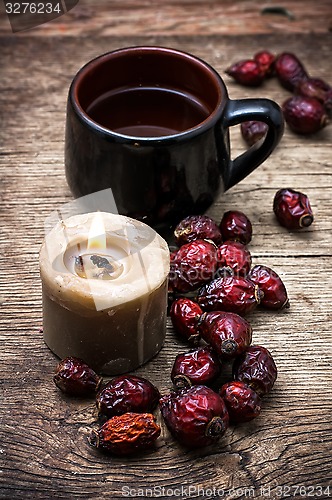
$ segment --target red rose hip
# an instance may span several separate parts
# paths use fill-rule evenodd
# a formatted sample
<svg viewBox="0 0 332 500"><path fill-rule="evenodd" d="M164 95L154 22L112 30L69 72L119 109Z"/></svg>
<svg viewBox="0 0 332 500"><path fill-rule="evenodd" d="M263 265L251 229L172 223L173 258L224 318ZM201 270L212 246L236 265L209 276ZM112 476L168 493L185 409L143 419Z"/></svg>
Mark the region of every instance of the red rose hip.
<svg viewBox="0 0 332 500"><path fill-rule="evenodd" d="M158 389L149 381L142 377L131 375L122 375L112 379L97 395L96 400L96 404L100 414L107 416L108 418L130 412L140 413L141 412L150 412L157 406L160 395Z"/></svg>
<svg viewBox="0 0 332 500"><path fill-rule="evenodd" d="M249 59L240 61L230 66L225 72L230 76L238 83L245 86L259 86L263 81L265 76L263 71L260 65L257 61Z"/></svg>
<svg viewBox="0 0 332 500"><path fill-rule="evenodd" d="M220 228L223 240L224 241L231 240L235 240L240 242L246 245L251 241L252 235L252 226L251 222L247 216L243 212L234 210L225 212L220 223Z"/></svg>
<svg viewBox="0 0 332 500"><path fill-rule="evenodd" d="M93 394L97 392L102 382L102 378L95 373L82 359L70 356L64 359L57 365L56 372L53 378L55 385L63 392L72 396L85 396Z"/></svg>
<svg viewBox="0 0 332 500"><path fill-rule="evenodd" d="M224 434L229 424L229 418L225 403L219 395L211 389L203 385L198 385L177 392L173 392L165 396L160 399L160 407L162 415L169 430L174 437L182 444L191 448L206 446L214 443Z"/></svg>
<svg viewBox="0 0 332 500"><path fill-rule="evenodd" d="M210 347L206 346L207 347L200 347L185 353L178 354L173 365L171 376L172 381L177 388L187 388L193 385L204 385L209 384L215 380L219 376L221 369L221 364L217 355Z"/></svg>
<svg viewBox="0 0 332 500"><path fill-rule="evenodd" d="M198 341L200 337L198 332L197 325L200 317L203 312L200 306L195 302L189 299L185 298L177 298L172 304L170 310L170 316L176 333L185 339L190 341L194 343Z"/></svg>
<svg viewBox="0 0 332 500"><path fill-rule="evenodd" d="M249 251L243 244L237 241L230 241L225 242L221 245L218 248L217 254L218 258L218 268L227 267L231 272L232 276L246 276L250 270L251 264L251 255Z"/></svg>
<svg viewBox="0 0 332 500"><path fill-rule="evenodd" d="M240 381L231 381L224 384L221 388L219 392L225 403L228 411L231 422L246 422L252 420L260 414L261 410L261 399L257 393L246 384Z"/></svg>
<svg viewBox="0 0 332 500"><path fill-rule="evenodd" d="M182 245L198 239L208 239L212 241L217 245L221 243L222 239L219 227L214 220L207 216L203 215L193 215L187 217L181 221L176 227L174 231L175 241L178 246L182 246Z"/></svg>
<svg viewBox="0 0 332 500"><path fill-rule="evenodd" d="M274 66L276 75L279 81L283 87L289 90L293 91L294 89L300 81L309 77L308 73L299 59L292 53L284 52L277 56Z"/></svg>
<svg viewBox="0 0 332 500"><path fill-rule="evenodd" d="M282 108L285 120L293 132L304 135L316 133L327 125L329 120L324 106L317 98L296 95L288 99L283 103Z"/></svg>
<svg viewBox="0 0 332 500"><path fill-rule="evenodd" d="M332 87L328 83L321 79L315 78L308 78L300 81L297 85L295 89L296 94L304 96L318 99L322 103L326 109L330 111L332 108Z"/></svg>
<svg viewBox="0 0 332 500"><path fill-rule="evenodd" d="M273 203L273 209L279 223L283 226L289 229L299 229L310 226L314 219L309 199L306 194L289 188L281 189L276 192Z"/></svg>
<svg viewBox="0 0 332 500"><path fill-rule="evenodd" d="M226 277L214 279L199 289L197 300L202 309L206 311L222 311L233 312L242 315L244 315L252 311L260 302L263 294L253 282L245 278L239 277Z"/></svg>
<svg viewBox="0 0 332 500"><path fill-rule="evenodd" d="M261 69L265 77L271 77L274 71L274 67L275 59L276 59L275 55L270 52L266 50L264 50L257 52L254 56L254 60L257 62Z"/></svg>
<svg viewBox="0 0 332 500"><path fill-rule="evenodd" d="M258 121L246 121L242 122L240 127L242 136L246 143L251 146L257 142L266 135L268 129L268 125L266 123Z"/></svg>
<svg viewBox="0 0 332 500"><path fill-rule="evenodd" d="M261 301L260 305L268 309L273 309L277 310L289 307L289 302L285 285L284 284L278 274L269 267L261 265L256 265L251 270L249 274L250 280L257 284L261 291L263 291L264 295Z"/></svg>
<svg viewBox="0 0 332 500"><path fill-rule="evenodd" d="M199 325L199 331L202 337L214 350L222 359L231 359L243 353L248 348L251 343L252 337L252 328L249 322L237 314L230 312L225 312L218 311L214 312L208 312L203 314Z"/></svg>
<svg viewBox="0 0 332 500"><path fill-rule="evenodd" d="M105 422L101 428L97 431L93 430L89 438L89 442L92 446L115 455L124 456L147 450L153 446L161 431L159 425L157 425L155 417L149 413L139 413L129 412L119 416L115 416Z"/></svg>
<svg viewBox="0 0 332 500"><path fill-rule="evenodd" d="M271 391L277 377L277 368L270 352L264 347L256 345L253 345L248 348L246 352L236 359L233 365L233 377L234 379L245 383L253 389L260 397Z"/></svg>
<svg viewBox="0 0 332 500"><path fill-rule="evenodd" d="M211 242L199 239L181 246L170 265L169 281L171 290L182 293L194 290L206 282L210 281L213 277L217 268L217 247Z"/></svg>

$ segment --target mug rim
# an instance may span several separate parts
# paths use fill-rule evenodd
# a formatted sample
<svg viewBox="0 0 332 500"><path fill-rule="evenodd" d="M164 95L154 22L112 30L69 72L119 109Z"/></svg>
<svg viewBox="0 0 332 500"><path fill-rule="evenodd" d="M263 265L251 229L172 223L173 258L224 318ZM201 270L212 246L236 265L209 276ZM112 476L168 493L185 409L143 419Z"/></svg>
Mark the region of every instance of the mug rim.
<svg viewBox="0 0 332 500"><path fill-rule="evenodd" d="M102 54L92 59L83 65L76 73L70 85L69 92L69 100L76 114L83 123L87 125L99 134L113 138L117 142L134 144L141 143L145 144L178 142L180 140L193 138L211 129L220 118L226 102L229 98L226 86L218 72L208 63L204 60L188 52L168 47L152 45L140 45L120 48ZM113 130L103 126L91 118L79 103L78 92L78 86L88 72L99 64L118 54L129 52L141 52L139 51L152 52L157 51L170 54L175 54L203 67L207 70L217 84L218 92L218 102L209 116L195 126L176 133L162 136L138 136L122 134Z"/></svg>

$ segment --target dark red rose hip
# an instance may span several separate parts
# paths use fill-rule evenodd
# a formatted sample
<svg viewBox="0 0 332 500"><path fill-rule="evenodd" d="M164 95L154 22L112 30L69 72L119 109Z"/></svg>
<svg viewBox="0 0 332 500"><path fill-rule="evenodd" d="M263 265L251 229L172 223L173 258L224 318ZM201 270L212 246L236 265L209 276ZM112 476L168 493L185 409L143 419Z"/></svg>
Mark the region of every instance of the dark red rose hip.
<svg viewBox="0 0 332 500"><path fill-rule="evenodd" d="M230 76L238 83L245 86L259 86L263 81L265 76L263 71L260 65L257 61L249 59L240 61L230 66L225 72Z"/></svg>
<svg viewBox="0 0 332 500"><path fill-rule="evenodd" d="M285 120L291 130L299 134L305 135L315 133L325 127L328 123L328 117L324 105L315 98L297 95L288 99L283 103L282 108Z"/></svg>
<svg viewBox="0 0 332 500"><path fill-rule="evenodd" d="M301 192L289 188L285 188L277 191L274 198L273 207L274 212L279 223L283 226L289 229L299 229L310 226L313 222L314 218L309 199L307 195Z"/></svg>
<svg viewBox="0 0 332 500"><path fill-rule="evenodd" d="M220 224L220 228L222 235L223 241L232 240L240 241L242 243L246 245L251 241L252 235L252 226L251 222L247 216L243 212L234 210L225 212L223 216Z"/></svg>
<svg viewBox="0 0 332 500"><path fill-rule="evenodd" d="M249 322L237 314L230 312L225 312L218 311L214 312L208 312L203 314L199 325L199 331L202 337L214 350L222 359L231 359L243 353L248 348L251 343L252 337L252 328Z"/></svg>
<svg viewBox="0 0 332 500"><path fill-rule="evenodd" d="M248 385L261 397L271 391L277 377L277 369L271 353L265 348L261 346L253 345L247 349L247 351L235 360L233 366L233 379L246 383Z"/></svg>
<svg viewBox="0 0 332 500"><path fill-rule="evenodd" d="M257 62L261 69L265 77L271 77L274 71L274 67L275 59L276 59L275 55L270 52L266 50L264 50L257 52L254 56L254 60Z"/></svg>
<svg viewBox="0 0 332 500"><path fill-rule="evenodd" d="M295 93L304 96L318 99L322 103L326 109L330 111L332 108L332 87L328 83L321 79L315 78L308 78L300 81L297 85L295 89Z"/></svg>
<svg viewBox="0 0 332 500"><path fill-rule="evenodd" d="M211 242L199 239L181 246L170 266L169 280L171 290L182 293L188 292L196 289L204 283L210 281L214 276L217 266L217 247Z"/></svg>
<svg viewBox="0 0 332 500"><path fill-rule="evenodd" d="M229 418L225 403L219 395L211 389L203 385L198 385L177 392L173 392L161 398L160 403L161 412L167 426L172 435L182 444L191 448L204 446L212 444L218 440L225 432L229 424Z"/></svg>
<svg viewBox="0 0 332 500"><path fill-rule="evenodd" d="M131 375L122 375L114 378L97 393L96 402L99 413L109 418L113 416L129 412L151 412L157 406L160 395L158 389L149 381L142 377Z"/></svg>
<svg viewBox="0 0 332 500"><path fill-rule="evenodd" d="M274 66L276 75L279 81L283 87L289 90L293 91L299 82L304 79L307 79L309 76L306 70L301 62L294 54L285 52L277 56Z"/></svg>
<svg viewBox="0 0 332 500"><path fill-rule="evenodd" d="M154 416L149 413L139 413L129 412L119 416L115 416L105 422L100 429L91 433L89 441L92 446L115 455L123 456L130 455L134 453L144 451L152 447L160 434L161 430Z"/></svg>
<svg viewBox="0 0 332 500"><path fill-rule="evenodd" d="M227 267L230 271L232 276L246 276L250 270L251 264L251 255L249 251L243 244L237 241L233 241L229 240L220 245L217 252L218 260L218 267L220 268Z"/></svg>
<svg viewBox="0 0 332 500"><path fill-rule="evenodd" d="M172 381L177 388L187 388L193 385L204 385L212 383L219 375L221 370L221 364L217 355L212 349L213 348L207 346L205 347L199 347L188 352L178 354L173 365L171 376Z"/></svg>
<svg viewBox="0 0 332 500"><path fill-rule="evenodd" d="M231 422L246 422L252 420L260 414L261 410L261 399L257 393L246 384L240 381L231 381L224 384L221 388L219 392L225 403L228 411Z"/></svg>
<svg viewBox="0 0 332 500"><path fill-rule="evenodd" d="M197 301L203 310L208 311L226 311L244 315L252 311L260 302L263 294L253 282L245 278L239 277L226 277L224 278L218 278L201 287L198 293Z"/></svg>
<svg viewBox="0 0 332 500"><path fill-rule="evenodd" d="M246 121L241 123L241 133L243 138L248 145L251 146L257 142L266 135L268 129L268 125L266 123L258 121Z"/></svg>
<svg viewBox="0 0 332 500"><path fill-rule="evenodd" d="M174 231L175 241L178 246L181 246L192 241L199 239L208 239L212 241L217 245L221 243L222 239L219 227L214 220L207 216L203 215L193 215L187 217L181 221L176 227Z"/></svg>
<svg viewBox="0 0 332 500"><path fill-rule="evenodd" d="M97 392L103 379L98 375L81 359L74 357L68 357L60 361L56 369L56 372L53 378L55 384L61 391L69 395L76 396L85 396L93 394Z"/></svg>
<svg viewBox="0 0 332 500"><path fill-rule="evenodd" d="M185 298L180 298L175 300L172 304L170 311L170 316L176 333L185 339L195 343L199 340L200 337L197 329L197 325L200 317L203 312L200 306L195 302L189 299Z"/></svg>
<svg viewBox="0 0 332 500"><path fill-rule="evenodd" d="M280 309L289 307L289 302L285 285L284 284L278 274L269 267L261 265L256 265L251 270L249 274L250 280L257 284L264 295L261 301L260 305L268 309Z"/></svg>

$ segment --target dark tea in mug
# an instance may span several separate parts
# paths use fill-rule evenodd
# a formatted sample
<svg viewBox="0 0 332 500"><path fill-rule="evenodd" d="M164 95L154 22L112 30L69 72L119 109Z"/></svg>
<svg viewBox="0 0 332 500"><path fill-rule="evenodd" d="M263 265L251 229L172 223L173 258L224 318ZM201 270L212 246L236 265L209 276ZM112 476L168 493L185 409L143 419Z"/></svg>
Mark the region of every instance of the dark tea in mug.
<svg viewBox="0 0 332 500"><path fill-rule="evenodd" d="M196 126L207 118L211 112L207 104L190 92L185 92L175 88L168 88L156 86L138 86L136 87L126 87L110 91L98 97L87 107L86 112L95 122L115 132L131 136L146 137L155 137L176 134Z"/></svg>

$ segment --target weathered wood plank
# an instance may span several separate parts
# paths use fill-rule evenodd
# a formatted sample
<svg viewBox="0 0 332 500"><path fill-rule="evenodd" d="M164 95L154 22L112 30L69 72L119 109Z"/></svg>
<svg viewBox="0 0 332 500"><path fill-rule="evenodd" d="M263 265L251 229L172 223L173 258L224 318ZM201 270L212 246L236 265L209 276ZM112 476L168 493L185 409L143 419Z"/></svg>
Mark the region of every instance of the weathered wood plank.
<svg viewBox="0 0 332 500"><path fill-rule="evenodd" d="M99 37L103 36L174 35L215 35L264 34L279 33L283 36L287 33L327 33L332 27L331 5L329 0L316 0L314 9L311 0L281 0L271 4L267 2L263 3L252 0L243 0L235 2L231 0L210 0L204 3L200 0L184 0L177 2L172 0L153 2L142 0L99 0L93 3L88 0L80 0L78 5L65 15L48 23L29 31L29 36L41 37L54 35ZM4 14L0 27L0 34L8 34L10 30L10 25ZM266 8L274 6L285 9L284 13L269 13Z"/></svg>
<svg viewBox="0 0 332 500"><path fill-rule="evenodd" d="M76 38L37 38L21 36L1 38L2 65L0 98L2 113L0 160L1 220L0 243L0 329L2 377L0 383L3 401L0 411L0 497L7 499L69 499L100 499L123 498L129 491L149 497L148 487L156 497L164 487L164 498L171 498L171 493L184 487L199 499L209 489L237 490L224 498L246 498L253 491L256 498L281 498L279 487L314 486L331 485L330 452L332 387L331 380L331 266L332 188L330 171L332 135L331 125L315 136L304 138L287 131L278 149L265 164L214 204L208 212L218 221L225 209L236 208L246 212L254 224L254 236L250 246L254 264L261 263L274 268L282 277L288 289L291 305L289 310L277 313L258 310L250 315L254 331L254 342L263 344L272 351L279 369L278 379L272 393L265 398L261 416L251 423L231 427L219 444L204 450L189 451L177 445L163 425L156 452L124 460L99 454L88 446L87 435L98 423L94 402L66 398L53 386L52 375L57 360L44 344L41 331L41 289L38 266L38 253L44 233L44 221L51 211L72 199L65 180L63 165L63 143L66 97L70 80L81 65L93 56L116 47L142 43L159 43L188 50L207 60L222 74L228 63L263 47L276 51L287 49L296 51L316 76L329 79L330 38L326 35L231 37L196 37ZM288 232L276 224L271 207L275 191L286 184L304 191L310 196L316 217L314 224L304 232ZM169 373L176 353L188 348L174 333L169 323L165 346L157 357L136 372L149 378L165 393L170 389ZM260 89L244 89L225 77L231 98L263 96L282 102L288 95L273 79ZM234 156L244 149L238 128L233 128L232 141ZM228 367L219 383L227 377ZM30 70L22 72L28 62Z"/></svg>

